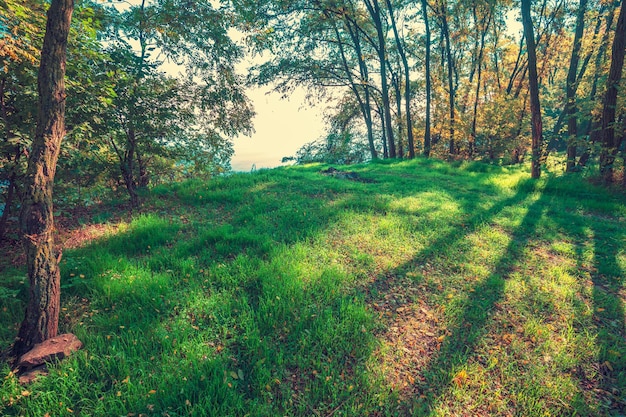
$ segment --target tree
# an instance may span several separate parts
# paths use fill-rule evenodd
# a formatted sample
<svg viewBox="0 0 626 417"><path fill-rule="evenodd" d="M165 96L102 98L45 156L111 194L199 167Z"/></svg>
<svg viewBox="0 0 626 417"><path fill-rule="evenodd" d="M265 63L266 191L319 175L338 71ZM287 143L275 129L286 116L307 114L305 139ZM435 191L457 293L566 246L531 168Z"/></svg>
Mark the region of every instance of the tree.
<svg viewBox="0 0 626 417"><path fill-rule="evenodd" d="M8 220L20 196L26 167L25 149L30 146L35 120L37 98L36 94L37 64L43 38L43 27L45 23L45 10L39 1L22 1L8 0L0 4L0 28L6 28L2 38L3 45L0 49L0 123L2 130L0 145L0 182L6 184L4 196L4 207L0 221L0 241L6 236Z"/></svg>
<svg viewBox="0 0 626 417"><path fill-rule="evenodd" d="M577 128L577 110L576 101L577 77L582 39L584 28L584 18L587 7L587 0L580 0L576 23L575 36L574 36L572 52L567 79L566 94L566 111L568 115L568 140L566 169L569 173L573 170L576 164L577 142L578 129Z"/></svg>
<svg viewBox="0 0 626 417"><path fill-rule="evenodd" d="M537 70L536 48L533 24L530 12L531 0L521 0L521 7L522 21L524 29L524 35L526 40L528 59L528 75L530 99L531 115L532 144L531 147L532 154L531 169L531 177L535 179L539 178L541 174L540 160L541 154L542 132L542 120L539 96L539 88Z"/></svg>
<svg viewBox="0 0 626 417"><path fill-rule="evenodd" d="M622 140L622 134L616 137L615 132L616 107L619 88L624 62L624 58L626 50L626 13L624 5L624 0L620 1L620 11L615 32L612 48L611 60L611 64L607 81L607 87L603 103L603 109L601 121L601 134L602 149L600 157L600 170L604 183L608 185L613 182L613 164Z"/></svg>
<svg viewBox="0 0 626 417"><path fill-rule="evenodd" d="M39 101L36 132L29 158L25 187L25 192L20 215L20 226L27 260L29 283L29 297L24 319L21 325L13 349L13 354L18 356L27 351L35 344L57 335L60 304L60 275L58 267L59 256L54 251L53 231L54 225L52 200L54 176L62 139L65 133L65 86L64 82L67 42L73 9L73 0L52 0L49 8L39 70L38 81Z"/></svg>
<svg viewBox="0 0 626 417"><path fill-rule="evenodd" d="M409 158L411 159L415 157L415 147L414 142L411 109L411 90L409 66L404 44L399 33L394 15L394 9L390 0L386 0L387 9L391 20L394 37L396 41L396 46L402 62L404 77L404 90L405 110L407 130L408 152ZM398 111L400 111L400 106L398 106Z"/></svg>
<svg viewBox="0 0 626 417"><path fill-rule="evenodd" d="M425 108L425 120L424 143L424 156L429 157L431 150L431 134L430 130L431 126L431 67L430 63L431 45L430 29L427 8L427 0L421 0L423 17L425 28L425 87L426 91Z"/></svg>
<svg viewBox="0 0 626 417"><path fill-rule="evenodd" d="M188 167L199 167L198 161L208 162L208 155L216 156L210 164L218 171L230 168L223 157L233 149L227 139L239 133L249 133L254 112L243 90L243 79L235 73L235 64L243 57L240 48L227 36L232 18L224 9L215 9L211 1L200 1L193 4L176 0L143 0L121 13L111 8L111 26L108 51L111 59L105 72L115 73L114 95L113 104L101 118L104 122L99 129L118 161L119 175L130 198L131 207L135 209L140 205L137 189L148 185L153 161L164 158L181 163ZM160 55L177 64L186 72L184 79L164 74L158 69L162 61ZM211 169L203 169L204 174L211 173ZM132 44L138 44L138 50L133 49ZM222 146L225 152L218 150L216 146Z"/></svg>

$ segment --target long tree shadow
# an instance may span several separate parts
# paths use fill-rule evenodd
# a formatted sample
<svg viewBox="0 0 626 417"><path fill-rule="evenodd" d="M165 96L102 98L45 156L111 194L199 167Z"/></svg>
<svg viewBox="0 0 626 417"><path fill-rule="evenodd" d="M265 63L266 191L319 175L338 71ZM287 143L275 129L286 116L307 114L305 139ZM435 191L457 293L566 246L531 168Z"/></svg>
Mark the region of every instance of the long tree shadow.
<svg viewBox="0 0 626 417"><path fill-rule="evenodd" d="M485 328L496 305L503 296L505 284L508 276L518 264L523 263L527 244L532 240L536 229L546 209L546 198L542 192L529 206L521 222L511 234L509 243L496 263L488 277L478 283L468 292L467 297L458 307L461 311L456 314L447 329L445 336L429 359L420 359L426 361L420 371L421 377L414 382L413 394L420 393L414 398L404 398L401 408L408 414L427 415L432 411L438 398L450 385L453 379L453 371L467 363L485 332ZM456 228L433 241L409 262L386 274L373 284L378 289L395 285L393 277L402 275L404 271L429 262L431 257L443 249L457 244L484 224L489 224L506 209L522 203L535 197L537 183L530 179L519 184L515 195L492 205L488 210L475 214L464 222L464 228ZM429 320L426 316L417 321ZM419 343L431 343L422 339ZM432 334L429 341L435 340Z"/></svg>
<svg viewBox="0 0 626 417"><path fill-rule="evenodd" d="M623 225L614 224L615 229L611 231L616 240L606 238L607 223L601 228L597 220L589 222L593 235L593 269L591 275L593 284L592 297L594 312L593 319L597 329L597 336L596 343L598 347L596 387L596 391L608 406L612 412L626 413L626 330L624 304L625 289L624 285L626 281L625 273L618 261L618 252L624 248L623 243L626 236ZM583 382L589 381L585 375L581 375Z"/></svg>

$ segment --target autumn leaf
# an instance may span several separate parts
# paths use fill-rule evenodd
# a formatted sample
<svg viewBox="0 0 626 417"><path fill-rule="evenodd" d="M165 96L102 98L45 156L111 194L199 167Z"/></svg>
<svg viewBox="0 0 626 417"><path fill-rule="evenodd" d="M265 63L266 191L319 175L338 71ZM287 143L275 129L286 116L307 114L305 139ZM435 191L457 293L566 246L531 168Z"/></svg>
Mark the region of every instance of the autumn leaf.
<svg viewBox="0 0 626 417"><path fill-rule="evenodd" d="M460 370L454 377L452 381L459 387L460 387L466 384L469 378L468 373L464 370Z"/></svg>

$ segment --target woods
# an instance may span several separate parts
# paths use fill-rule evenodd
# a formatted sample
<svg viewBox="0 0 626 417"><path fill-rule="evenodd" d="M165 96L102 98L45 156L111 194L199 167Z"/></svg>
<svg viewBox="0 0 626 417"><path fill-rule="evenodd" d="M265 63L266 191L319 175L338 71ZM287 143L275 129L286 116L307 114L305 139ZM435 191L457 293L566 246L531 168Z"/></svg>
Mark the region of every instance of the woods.
<svg viewBox="0 0 626 417"><path fill-rule="evenodd" d="M626 146L623 76L626 41L624 1L572 0L258 0L124 0L105 3L87 0L0 0L0 247L5 254L0 259L0 414L84 415L189 415L503 415L513 408L517 414L613 415L625 411L626 357L624 313ZM235 137L254 134L254 107L246 92L256 86L289 95L304 88L311 103L324 103L327 128L323 136L284 158L297 166L238 175L230 167ZM63 337L87 348L63 363L64 351L31 363L19 357L60 332L77 332ZM32 395L23 376L41 371L43 388ZM45 391L59 396L50 402Z"/></svg>
<svg viewBox="0 0 626 417"><path fill-rule="evenodd" d="M521 10L516 3L485 1L391 1L303 2L292 0L223 3L219 6L202 2L182 3L149 0L108 5L79 1L69 40L68 85L68 134L60 154L59 173L69 198L90 201L106 190L126 190L131 207L139 209L141 191L152 184L197 175L218 175L228 170L234 136L252 133L254 111L244 91L248 86L266 86L287 95L295 88L306 88L312 101L329 102L327 137L304 147L295 158L301 162L319 160L352 162L380 158L411 158L419 154L443 158L518 163L531 159L535 177L553 150L567 151L566 171L592 170L601 161L607 184L623 164L622 116L621 63L613 50L619 51L619 4L615 2L548 0L527 3L528 24L523 26ZM2 193L4 207L0 221L0 234L6 234L8 218L14 216L23 195L26 157L35 125L35 75L43 36L44 4L35 0L24 3L3 2L3 73L0 85L0 103L3 128ZM248 72L235 66L246 55L254 61ZM538 106L533 90L541 90L542 110L531 111ZM545 133L537 137L538 119Z"/></svg>

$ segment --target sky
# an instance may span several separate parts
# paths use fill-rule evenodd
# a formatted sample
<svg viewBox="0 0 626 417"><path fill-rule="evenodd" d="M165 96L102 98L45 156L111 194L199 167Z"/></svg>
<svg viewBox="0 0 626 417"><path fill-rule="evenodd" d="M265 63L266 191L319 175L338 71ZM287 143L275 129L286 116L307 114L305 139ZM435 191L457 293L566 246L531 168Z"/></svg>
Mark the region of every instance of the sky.
<svg viewBox="0 0 626 417"><path fill-rule="evenodd" d="M281 98L282 94L272 92L269 87L248 89L248 96L253 102L256 114L253 120L255 132L249 137L241 136L234 140L234 147L235 153L231 160L232 169L236 171L249 171L253 169L268 168L279 166L283 157L288 156L294 156L299 148L306 143L319 139L324 132L323 112L324 108L320 105L312 107L305 101L306 92L302 89L297 89L286 99Z"/></svg>

